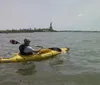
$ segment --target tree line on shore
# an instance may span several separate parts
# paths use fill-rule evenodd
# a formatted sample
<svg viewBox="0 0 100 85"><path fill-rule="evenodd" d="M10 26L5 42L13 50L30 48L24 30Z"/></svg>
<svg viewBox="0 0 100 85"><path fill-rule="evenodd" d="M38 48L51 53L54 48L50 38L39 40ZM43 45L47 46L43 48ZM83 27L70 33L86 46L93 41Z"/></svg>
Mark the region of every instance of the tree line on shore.
<svg viewBox="0 0 100 85"><path fill-rule="evenodd" d="M38 28L40 29L33 28L35 29L30 28L28 29L10 29L4 30L0 30L0 33L22 33L31 32L29 33L36 32L55 32L57 31L49 28Z"/></svg>

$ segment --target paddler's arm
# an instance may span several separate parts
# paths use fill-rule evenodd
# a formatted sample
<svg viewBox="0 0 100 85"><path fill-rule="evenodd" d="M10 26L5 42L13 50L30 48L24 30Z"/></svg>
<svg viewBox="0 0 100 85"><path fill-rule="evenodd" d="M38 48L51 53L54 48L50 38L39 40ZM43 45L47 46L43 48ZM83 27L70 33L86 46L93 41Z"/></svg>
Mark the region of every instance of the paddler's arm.
<svg viewBox="0 0 100 85"><path fill-rule="evenodd" d="M38 53L40 53L40 50L43 48L41 48L37 50L33 49L33 52Z"/></svg>
<svg viewBox="0 0 100 85"><path fill-rule="evenodd" d="M41 53L41 49L44 47L41 46L35 46L40 48L37 50L33 49L33 52L41 54L39 53Z"/></svg>

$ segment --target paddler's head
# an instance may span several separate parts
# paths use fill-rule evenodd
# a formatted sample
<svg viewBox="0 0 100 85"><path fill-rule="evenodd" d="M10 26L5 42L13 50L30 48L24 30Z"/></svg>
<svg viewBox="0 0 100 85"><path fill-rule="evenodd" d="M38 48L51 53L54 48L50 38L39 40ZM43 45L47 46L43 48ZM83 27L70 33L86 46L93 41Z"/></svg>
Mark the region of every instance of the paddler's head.
<svg viewBox="0 0 100 85"><path fill-rule="evenodd" d="M30 44L30 40L28 39L24 39L24 43L25 45L29 45Z"/></svg>

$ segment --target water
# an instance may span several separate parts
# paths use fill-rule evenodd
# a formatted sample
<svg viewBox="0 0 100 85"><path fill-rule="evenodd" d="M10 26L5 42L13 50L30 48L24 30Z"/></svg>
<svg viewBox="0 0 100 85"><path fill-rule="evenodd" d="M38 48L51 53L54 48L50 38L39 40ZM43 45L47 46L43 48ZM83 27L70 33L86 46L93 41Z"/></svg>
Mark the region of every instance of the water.
<svg viewBox="0 0 100 85"><path fill-rule="evenodd" d="M16 34L18 33L6 34L0 34L0 56L9 57L10 57L12 53L18 52L18 46L20 45L13 45L9 43L9 40L13 39L18 40L18 41L23 43L23 39L25 38L29 38L31 41L31 45L35 48L36 45L39 45L45 47L43 48L52 47L69 47L70 49L70 54L64 54L60 55L53 59L45 60L47 61L36 62L18 63L0 64L0 85L100 85L100 42L100 33L93 32L95 33L89 32L51 32L45 32L43 33L22 33Z"/></svg>

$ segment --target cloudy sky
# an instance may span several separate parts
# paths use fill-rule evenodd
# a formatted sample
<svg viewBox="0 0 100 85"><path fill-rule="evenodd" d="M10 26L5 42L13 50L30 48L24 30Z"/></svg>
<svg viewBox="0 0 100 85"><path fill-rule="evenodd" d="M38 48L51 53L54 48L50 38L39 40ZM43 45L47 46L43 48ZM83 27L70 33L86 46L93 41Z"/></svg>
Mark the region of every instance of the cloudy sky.
<svg viewBox="0 0 100 85"><path fill-rule="evenodd" d="M100 0L0 0L0 29L12 29L27 28L31 27L32 28L36 27L37 28L45 28L49 27L49 23L52 22L53 22L53 28L56 30L100 30Z"/></svg>

